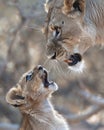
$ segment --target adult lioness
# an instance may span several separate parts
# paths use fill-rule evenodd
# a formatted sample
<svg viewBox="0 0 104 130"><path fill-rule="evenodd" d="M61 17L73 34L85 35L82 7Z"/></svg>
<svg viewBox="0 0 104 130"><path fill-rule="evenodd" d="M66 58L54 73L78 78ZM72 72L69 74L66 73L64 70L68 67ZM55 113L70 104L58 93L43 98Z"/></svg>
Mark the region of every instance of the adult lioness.
<svg viewBox="0 0 104 130"><path fill-rule="evenodd" d="M90 47L93 45L104 44L104 0L64 0L64 3L63 0L46 0L45 8L46 12L50 13L50 17L48 29L47 51L47 55L52 59L56 59L67 62L69 66L69 68L75 71L82 71L84 67L84 61L82 57L83 53Z"/></svg>
<svg viewBox="0 0 104 130"><path fill-rule="evenodd" d="M68 126L66 122L63 117L56 112L53 107L49 99L50 95L55 91L58 89L56 83L48 81L48 74L46 70L41 66L37 66L32 70L22 76L22 77L15 87L11 88L9 92L7 93L6 98L7 102L12 105L19 108L23 116L23 119L22 124L20 130L69 130Z"/></svg>

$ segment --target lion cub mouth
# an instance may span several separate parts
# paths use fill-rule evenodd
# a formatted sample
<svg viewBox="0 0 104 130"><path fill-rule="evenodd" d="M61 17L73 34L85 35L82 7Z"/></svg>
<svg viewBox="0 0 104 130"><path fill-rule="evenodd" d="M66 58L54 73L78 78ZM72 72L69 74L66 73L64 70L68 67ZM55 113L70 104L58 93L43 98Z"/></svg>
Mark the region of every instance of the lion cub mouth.
<svg viewBox="0 0 104 130"><path fill-rule="evenodd" d="M38 66L39 74L40 72L40 77L43 83L45 88L48 88L49 86L54 84L54 82L53 81L49 81L48 77L48 73L46 69L44 67L40 66Z"/></svg>

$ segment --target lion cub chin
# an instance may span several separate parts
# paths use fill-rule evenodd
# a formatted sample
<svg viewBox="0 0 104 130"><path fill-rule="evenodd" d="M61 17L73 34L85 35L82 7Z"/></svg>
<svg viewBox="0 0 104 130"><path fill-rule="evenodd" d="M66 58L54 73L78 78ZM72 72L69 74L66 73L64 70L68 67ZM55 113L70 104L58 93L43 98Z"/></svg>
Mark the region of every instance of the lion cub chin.
<svg viewBox="0 0 104 130"><path fill-rule="evenodd" d="M22 124L20 128L20 130L69 130L68 126L64 118L55 111L49 99L49 98L53 92L57 90L58 88L57 84L53 82L48 80L48 75L47 71L43 67L39 65L32 70L28 72L23 75L18 83L14 87L10 89L6 96L6 101L10 104L14 106L19 108L23 116L23 119Z"/></svg>

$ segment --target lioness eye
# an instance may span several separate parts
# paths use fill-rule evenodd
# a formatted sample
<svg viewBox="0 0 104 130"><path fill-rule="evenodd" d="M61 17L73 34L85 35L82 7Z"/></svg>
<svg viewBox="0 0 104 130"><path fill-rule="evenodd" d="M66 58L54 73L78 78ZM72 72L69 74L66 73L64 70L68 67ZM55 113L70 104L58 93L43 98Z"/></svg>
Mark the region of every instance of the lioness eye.
<svg viewBox="0 0 104 130"><path fill-rule="evenodd" d="M62 21L62 24L64 24L64 21Z"/></svg>
<svg viewBox="0 0 104 130"><path fill-rule="evenodd" d="M32 80L33 76L33 73L31 72L27 75L26 76L26 82Z"/></svg>

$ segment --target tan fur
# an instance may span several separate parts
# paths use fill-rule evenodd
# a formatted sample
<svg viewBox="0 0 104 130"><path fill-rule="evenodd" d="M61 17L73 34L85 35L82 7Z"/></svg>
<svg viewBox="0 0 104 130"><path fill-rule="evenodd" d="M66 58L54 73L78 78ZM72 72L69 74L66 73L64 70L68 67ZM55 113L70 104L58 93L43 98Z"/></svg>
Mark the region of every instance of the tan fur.
<svg viewBox="0 0 104 130"><path fill-rule="evenodd" d="M48 39L47 46L47 55L50 56L54 54L56 51L57 56L56 59L62 60L62 61L67 58L67 54L68 55L78 52L76 53L80 53L82 56L84 52L85 53L88 48L94 45L104 45L104 0L64 0L64 3L60 0L60 2L57 0L57 4L55 5L51 15L51 19L49 25ZM61 33L60 38L58 35L58 38L54 35L56 30L50 30L50 26L56 26L61 28ZM61 6L58 6L58 2L61 3ZM61 48L61 51L58 50ZM58 8L56 7L57 5L58 7Z"/></svg>
<svg viewBox="0 0 104 130"><path fill-rule="evenodd" d="M26 81L26 74L27 76L29 72L28 72L22 76L20 80L15 87L11 88L7 94L6 97L7 102L12 105L17 106L21 112L23 117L23 120L21 125L20 130L69 130L68 126L64 118L55 111L50 101L50 97L53 92L57 90L57 86L54 82L53 84L46 87L47 86L44 86L41 76L44 76L44 69L42 70L37 69L40 67L36 67L32 70L31 71L33 72L33 76L31 80L30 81Z"/></svg>

